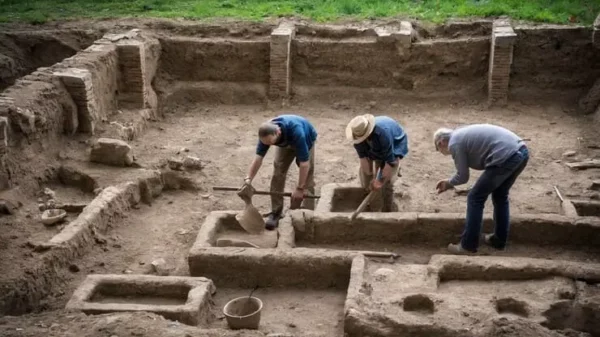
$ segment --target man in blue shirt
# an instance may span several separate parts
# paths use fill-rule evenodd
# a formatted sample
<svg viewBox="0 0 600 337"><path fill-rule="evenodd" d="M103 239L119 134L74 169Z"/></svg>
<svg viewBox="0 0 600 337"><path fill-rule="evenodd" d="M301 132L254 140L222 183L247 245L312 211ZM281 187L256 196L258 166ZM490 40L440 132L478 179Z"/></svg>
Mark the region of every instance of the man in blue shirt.
<svg viewBox="0 0 600 337"><path fill-rule="evenodd" d="M256 156L250 166L248 174L244 180L244 186L250 185L262 164L264 157L271 146L277 146L274 161L274 170L270 190L274 192L283 192L287 173L294 158L299 168L299 175L297 187L292 194L291 208L298 208L304 200L304 208L314 209L314 199L303 200L307 191L314 195L315 190L314 175L314 147L317 137L317 132L306 118L295 115L281 115L261 125L258 132L259 139L256 150ZM277 227L282 214L284 204L282 196L271 196L272 210L266 222L266 228L271 230Z"/></svg>
<svg viewBox="0 0 600 337"><path fill-rule="evenodd" d="M369 206L371 211L377 211L392 212L394 207L393 196L393 184L399 174L399 162L408 154L408 138L401 125L391 118L386 116L373 117L370 113L352 118L346 129L346 136L348 140L352 141L360 159L360 167L359 174L361 185L365 188L369 188L373 191L381 191L371 202ZM376 173L374 179L374 169Z"/></svg>
<svg viewBox="0 0 600 337"><path fill-rule="evenodd" d="M468 194L466 223L460 244L449 244L448 249L451 253L460 254L476 253L478 248L484 208L487 198L491 194L494 207L494 216L495 226L494 233L485 235L484 239L487 244L497 249L503 250L507 242L509 230L509 192L517 178L526 167L529 159L528 149L523 140L516 134L504 128L489 124L474 124L455 129L440 128L433 134L435 149L445 155L451 155L454 161L456 169L455 175L449 179L439 181L436 187L439 194L458 185L467 183L469 179L469 169L483 170L483 172Z"/></svg>

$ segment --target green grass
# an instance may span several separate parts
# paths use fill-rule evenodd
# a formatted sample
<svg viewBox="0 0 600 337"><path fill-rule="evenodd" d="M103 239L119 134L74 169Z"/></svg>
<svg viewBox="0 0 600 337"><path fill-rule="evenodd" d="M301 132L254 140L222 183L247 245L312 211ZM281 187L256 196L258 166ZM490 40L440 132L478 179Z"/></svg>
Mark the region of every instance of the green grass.
<svg viewBox="0 0 600 337"><path fill-rule="evenodd" d="M438 23L450 18L465 17L491 17L506 15L518 20L566 24L571 22L590 25L600 11L600 0L128 0L0 0L0 21L18 21L34 23L41 23L51 20L79 18L148 17L180 17L192 19L227 18L258 20L270 17L298 16L319 21L332 21L343 18L351 18L362 19L406 16Z"/></svg>

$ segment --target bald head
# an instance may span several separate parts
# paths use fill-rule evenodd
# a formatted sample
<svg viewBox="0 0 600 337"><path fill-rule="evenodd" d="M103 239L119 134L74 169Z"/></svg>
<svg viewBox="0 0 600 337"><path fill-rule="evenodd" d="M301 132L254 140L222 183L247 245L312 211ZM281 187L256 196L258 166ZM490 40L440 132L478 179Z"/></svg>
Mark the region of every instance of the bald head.
<svg viewBox="0 0 600 337"><path fill-rule="evenodd" d="M261 142L266 145L272 145L276 144L279 137L281 133L280 127L272 122L266 122L261 124L258 130L258 135Z"/></svg>

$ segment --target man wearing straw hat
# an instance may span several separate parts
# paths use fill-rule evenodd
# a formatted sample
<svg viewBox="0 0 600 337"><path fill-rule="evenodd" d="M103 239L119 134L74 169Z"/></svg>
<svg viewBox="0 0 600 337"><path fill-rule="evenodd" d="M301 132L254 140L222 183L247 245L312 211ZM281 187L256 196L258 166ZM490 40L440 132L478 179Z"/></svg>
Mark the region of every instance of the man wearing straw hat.
<svg viewBox="0 0 600 337"><path fill-rule="evenodd" d="M408 138L401 125L391 118L386 116L374 116L370 114L365 114L353 118L346 127L346 138L352 142L360 160L359 178L363 187L372 191L380 191L370 204L371 211L377 211L390 212L394 210L393 193L393 184L399 174L400 162L408 153Z"/></svg>
<svg viewBox="0 0 600 337"><path fill-rule="evenodd" d="M277 146L274 161L274 169L270 188L270 192L283 192L288 170L295 158L299 169L299 176L297 186L292 195L290 208L299 208L304 200L304 207L308 209L314 209L314 199L304 197L307 191L314 195L314 147L317 137L317 131L306 118L295 115L281 115L261 125L258 130L259 139L256 150L256 156L251 164L242 189L250 186L260 167L264 157L271 146ZM266 229L271 230L276 228L281 217L284 205L282 196L271 196L272 210L266 222Z"/></svg>

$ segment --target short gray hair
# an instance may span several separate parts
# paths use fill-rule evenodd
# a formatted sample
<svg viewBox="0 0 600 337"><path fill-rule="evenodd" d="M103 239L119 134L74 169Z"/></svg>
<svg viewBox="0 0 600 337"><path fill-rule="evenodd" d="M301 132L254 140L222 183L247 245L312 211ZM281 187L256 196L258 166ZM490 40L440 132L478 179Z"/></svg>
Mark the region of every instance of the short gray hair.
<svg viewBox="0 0 600 337"><path fill-rule="evenodd" d="M433 136L433 140L436 151L439 151L438 146L440 142L445 140L449 140L453 131L453 129L447 128L440 128L435 131L435 132Z"/></svg>
<svg viewBox="0 0 600 337"><path fill-rule="evenodd" d="M258 135L260 138L265 137L270 135L274 135L277 133L278 127L277 125L269 121L262 124L261 125L258 130Z"/></svg>

